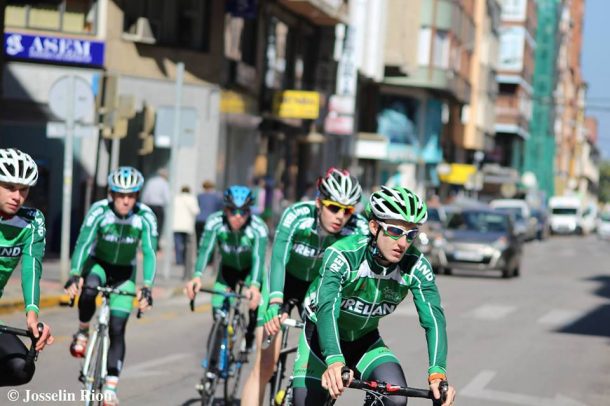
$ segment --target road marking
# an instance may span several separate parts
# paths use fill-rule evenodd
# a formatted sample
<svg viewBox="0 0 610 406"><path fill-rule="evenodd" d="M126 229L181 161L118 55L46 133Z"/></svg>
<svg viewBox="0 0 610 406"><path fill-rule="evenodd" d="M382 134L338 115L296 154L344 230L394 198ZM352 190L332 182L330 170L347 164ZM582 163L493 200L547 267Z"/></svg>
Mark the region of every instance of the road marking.
<svg viewBox="0 0 610 406"><path fill-rule="evenodd" d="M482 305L467 314L468 316L473 317L477 319L490 320L496 320L501 319L505 317L516 310L515 306L489 305Z"/></svg>
<svg viewBox="0 0 610 406"><path fill-rule="evenodd" d="M556 309L549 312L539 319L537 321L538 323L553 326L566 325L577 319L581 313L576 311Z"/></svg>
<svg viewBox="0 0 610 406"><path fill-rule="evenodd" d="M459 397L463 396L488 400L496 402L501 402L525 406L586 406L585 404L557 393L554 398L541 398L529 395L519 394L512 392L504 392L485 388L492 381L496 374L496 371L487 370L483 370L467 385L459 391Z"/></svg>
<svg viewBox="0 0 610 406"><path fill-rule="evenodd" d="M146 376L160 375L170 373L170 370L158 371L153 370L153 368L181 360L188 357L192 357L195 355L188 353L176 353L178 354L173 354L163 357L147 361L132 365L124 370L121 375L122 378L127 377L136 377L138 378Z"/></svg>

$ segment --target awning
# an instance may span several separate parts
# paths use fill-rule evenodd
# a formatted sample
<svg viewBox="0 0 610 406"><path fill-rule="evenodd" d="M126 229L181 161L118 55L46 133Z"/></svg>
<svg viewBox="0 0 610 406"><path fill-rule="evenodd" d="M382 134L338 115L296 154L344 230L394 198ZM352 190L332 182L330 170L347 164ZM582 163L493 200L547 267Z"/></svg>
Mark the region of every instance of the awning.
<svg viewBox="0 0 610 406"><path fill-rule="evenodd" d="M40 125L45 124L50 121L64 121L55 115L54 115L46 103L37 103L25 100L5 99L0 99L0 122L5 123L14 123L24 125L33 124Z"/></svg>
<svg viewBox="0 0 610 406"><path fill-rule="evenodd" d="M342 0L279 0L279 3L293 12L306 18L316 25L325 26L333 26L337 24L348 22L348 10L346 2Z"/></svg>

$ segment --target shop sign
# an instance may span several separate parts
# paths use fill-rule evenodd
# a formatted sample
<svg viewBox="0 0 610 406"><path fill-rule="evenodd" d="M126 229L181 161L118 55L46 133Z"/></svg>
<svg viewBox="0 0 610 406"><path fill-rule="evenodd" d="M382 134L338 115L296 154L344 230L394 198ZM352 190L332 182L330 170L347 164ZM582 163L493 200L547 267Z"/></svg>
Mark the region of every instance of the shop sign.
<svg viewBox="0 0 610 406"><path fill-rule="evenodd" d="M453 163L449 165L449 171L441 171L444 173L438 173L439 178L442 182L457 185L464 185L468 182L471 181L471 177L477 172L476 166L469 164L465 164Z"/></svg>
<svg viewBox="0 0 610 406"><path fill-rule="evenodd" d="M280 91L275 93L273 103L273 111L275 115L281 118L306 119L316 119L319 117L320 97L319 92L307 91L285 90L287 91Z"/></svg>
<svg viewBox="0 0 610 406"><path fill-rule="evenodd" d="M256 109L254 101L249 97L233 91L222 91L221 94L220 105L220 109L221 113L228 114L256 114Z"/></svg>
<svg viewBox="0 0 610 406"><path fill-rule="evenodd" d="M80 39L42 35L31 35L27 34L6 32L4 35L4 44L3 48L6 56L10 58L51 62L56 63L64 63L85 65L92 66L103 66L104 62L105 43L86 39Z"/></svg>

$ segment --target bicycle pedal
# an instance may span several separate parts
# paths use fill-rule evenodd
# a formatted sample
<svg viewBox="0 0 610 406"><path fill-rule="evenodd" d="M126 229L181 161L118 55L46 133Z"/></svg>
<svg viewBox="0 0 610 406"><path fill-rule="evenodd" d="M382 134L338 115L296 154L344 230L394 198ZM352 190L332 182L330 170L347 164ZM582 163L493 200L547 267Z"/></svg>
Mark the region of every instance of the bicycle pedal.
<svg viewBox="0 0 610 406"><path fill-rule="evenodd" d="M85 382L85 376L81 373L80 373L78 378L78 382L79 381L84 384Z"/></svg>

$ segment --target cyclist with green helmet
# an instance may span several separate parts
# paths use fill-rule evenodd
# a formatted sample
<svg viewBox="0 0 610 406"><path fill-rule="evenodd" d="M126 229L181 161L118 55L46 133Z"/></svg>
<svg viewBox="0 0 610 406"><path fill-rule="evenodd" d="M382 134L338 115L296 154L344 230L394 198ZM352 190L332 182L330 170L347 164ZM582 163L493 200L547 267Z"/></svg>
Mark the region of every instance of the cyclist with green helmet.
<svg viewBox="0 0 610 406"><path fill-rule="evenodd" d="M109 198L98 201L92 205L84 220L72 257L70 277L65 289L72 298L83 289L78 303L79 313L79 328L70 346L70 352L75 357L84 357L88 341L90 321L95 312L96 306L97 286L111 286L132 293L136 293L136 257L139 246L143 254L143 287L138 291L139 307L143 312L152 306L152 290L156 269L157 223L155 215L149 207L139 202L138 197L145 180L139 171L131 167L121 167L108 175ZM109 324L110 346L108 352L107 375L104 387L104 406L113 406L118 404L116 390L125 355L125 328L134 303L131 296L114 294L110 298L111 314Z"/></svg>
<svg viewBox="0 0 610 406"><path fill-rule="evenodd" d="M329 395L336 399L345 389L340 372L345 365L352 370L350 380L355 373L365 380L370 379L406 386L405 376L397 358L381 339L378 329L380 319L392 313L411 291L420 322L425 331L429 357L428 380L435 397L440 398L439 383L446 378L447 341L444 315L431 266L426 258L412 244L427 216L427 205L414 193L402 187L389 188L384 187L371 195L367 210L369 214L369 236L354 235L341 240L326 250L319 276L309 289L307 299L308 316L305 329L301 336L294 368L295 402L297 406L322 404ZM391 396L384 400L384 405L406 405L406 397ZM449 388L444 406L451 405L455 396L454 387Z"/></svg>
<svg viewBox="0 0 610 406"><path fill-rule="evenodd" d="M39 210L23 206L31 187L36 184L38 177L38 169L36 163L28 154L14 148L0 149L0 298L11 275L21 260L21 282L24 301L27 328L35 337L39 337L36 347L38 351L54 341L48 325L45 324L41 335L38 331L38 321L40 288L39 283L42 271L42 259L44 255L46 234L44 216ZM34 367L26 371L26 355L28 351L24 344L14 335L0 333L0 386L13 386L25 384L31 380L34 374Z"/></svg>
<svg viewBox="0 0 610 406"><path fill-rule="evenodd" d="M318 181L318 196L316 200L296 203L286 209L283 213L277 228L273 246L269 278L263 282L263 304L259 309L259 325L264 324L265 334L277 337L281 334L281 322L289 315L279 314L282 302L295 301L300 311L308 288L312 280L317 276L325 249L335 242L353 234L364 235L367 231L365 218L355 213L355 207L361 196L361 187L357 179L346 170L332 167ZM274 339L274 343L262 350L263 332L260 328L257 337L257 355L252 371L247 379L242 397L242 405L257 405L263 402L266 385L273 373L278 359L281 339Z"/></svg>
<svg viewBox="0 0 610 406"><path fill-rule="evenodd" d="M260 300L260 290L265 261L265 255L268 238L268 230L266 225L260 217L250 212L253 201L252 191L247 186L235 185L228 188L224 193L224 209L211 214L206 221L205 227L201 239L193 279L187 283L186 290L188 298L193 299L202 285L201 277L205 268L210 261L215 247L219 247L221 258L220 267L214 287L217 291L234 290L238 282L242 281L247 289L243 293L251 297L249 304L250 311L248 328L246 334L246 346L245 351L249 351L252 345L257 316L257 310ZM218 309L222 306L223 296L215 294L212 298L212 305L213 309ZM212 316L216 316L215 310Z"/></svg>

